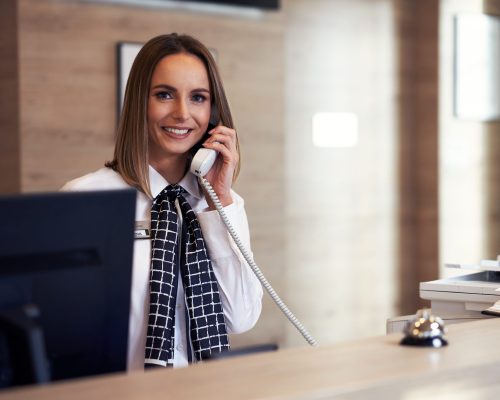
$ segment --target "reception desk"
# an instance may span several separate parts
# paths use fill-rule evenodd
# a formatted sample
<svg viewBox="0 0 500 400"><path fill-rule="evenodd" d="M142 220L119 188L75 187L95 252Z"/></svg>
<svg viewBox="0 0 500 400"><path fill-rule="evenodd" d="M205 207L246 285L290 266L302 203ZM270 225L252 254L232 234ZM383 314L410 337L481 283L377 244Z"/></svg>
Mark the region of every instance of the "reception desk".
<svg viewBox="0 0 500 400"><path fill-rule="evenodd" d="M449 346L440 349L400 346L401 333L326 346L296 348L242 357L209 362L182 369L168 370L153 370L146 373L118 374L42 386L8 390L0 392L0 399L51 399L88 399L119 400L168 398L177 399L248 399L253 398L292 399L321 399L325 398L360 399L425 399L438 397L442 399L463 398L500 398L500 317L449 326L448 336Z"/></svg>

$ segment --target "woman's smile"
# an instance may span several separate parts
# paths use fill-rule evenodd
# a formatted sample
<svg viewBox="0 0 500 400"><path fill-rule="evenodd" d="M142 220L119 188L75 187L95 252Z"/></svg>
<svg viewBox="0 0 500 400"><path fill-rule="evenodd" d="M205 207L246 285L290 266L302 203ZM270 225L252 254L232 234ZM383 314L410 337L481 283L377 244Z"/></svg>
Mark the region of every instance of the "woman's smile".
<svg viewBox="0 0 500 400"><path fill-rule="evenodd" d="M168 127L162 126L161 129L171 136L172 134L174 138L183 138L187 136L192 130L193 129L187 128L180 128Z"/></svg>

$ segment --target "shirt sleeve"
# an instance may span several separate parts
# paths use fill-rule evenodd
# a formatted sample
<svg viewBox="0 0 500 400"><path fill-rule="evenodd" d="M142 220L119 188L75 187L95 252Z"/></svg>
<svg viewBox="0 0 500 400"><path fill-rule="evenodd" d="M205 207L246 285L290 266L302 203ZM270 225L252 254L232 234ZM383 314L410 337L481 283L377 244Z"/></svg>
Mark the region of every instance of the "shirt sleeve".
<svg viewBox="0 0 500 400"><path fill-rule="evenodd" d="M214 272L218 281L220 292L228 333L242 333L252 328L260 316L262 305L262 287L259 280L247 264L227 230L225 225L218 212L214 211L203 211L196 214L198 218L209 254L212 261ZM223 208L225 213L244 246L251 255L250 242L248 224L243 199L232 191L233 203Z"/></svg>

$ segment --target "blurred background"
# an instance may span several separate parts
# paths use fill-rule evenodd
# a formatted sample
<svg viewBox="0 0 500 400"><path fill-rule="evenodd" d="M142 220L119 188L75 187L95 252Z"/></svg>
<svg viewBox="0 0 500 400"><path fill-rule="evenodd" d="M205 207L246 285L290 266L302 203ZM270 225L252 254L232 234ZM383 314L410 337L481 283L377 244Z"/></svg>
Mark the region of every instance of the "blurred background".
<svg viewBox="0 0 500 400"><path fill-rule="evenodd" d="M500 95L498 50L500 31L474 37L474 43L494 52L488 62L479 59L474 73L457 74L457 55L475 61L459 48L457 27L460 16L489 14L488 23L500 24L500 0L282 0L265 9L263 1L235 5L157 0L1 0L0 9L0 193L55 191L69 180L99 168L112 157L117 107L117 43L124 42L143 43L155 35L174 32L191 34L215 50L242 146L242 171L235 188L246 200L255 259L274 287L321 345L385 333L386 318L413 313L424 304L418 296L418 282L445 277L444 262L477 263L500 253L500 129L497 116L470 115L456 111L457 96L476 104L498 101L459 94L457 88L465 78L475 88L475 79L484 78L494 97ZM265 294L263 315L254 330L232 338L236 346L275 341L282 347L306 345Z"/></svg>

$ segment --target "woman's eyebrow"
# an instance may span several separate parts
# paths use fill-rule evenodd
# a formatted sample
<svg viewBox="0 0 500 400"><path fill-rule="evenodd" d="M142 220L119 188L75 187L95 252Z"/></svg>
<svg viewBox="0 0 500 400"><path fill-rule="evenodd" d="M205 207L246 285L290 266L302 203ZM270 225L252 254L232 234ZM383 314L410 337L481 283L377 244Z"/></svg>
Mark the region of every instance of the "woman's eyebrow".
<svg viewBox="0 0 500 400"><path fill-rule="evenodd" d="M177 89L174 87L167 84L157 84L150 89L152 90L161 89L165 89L173 92L177 92ZM210 92L210 90L206 88L202 87L200 88L196 88L191 90L191 92L205 92L209 94Z"/></svg>
<svg viewBox="0 0 500 400"><path fill-rule="evenodd" d="M172 91L177 91L177 89L172 86L165 84L159 84L157 85L156 85L151 88L152 90L159 89L166 89Z"/></svg>
<svg viewBox="0 0 500 400"><path fill-rule="evenodd" d="M195 88L197 89L193 89L192 92L203 92L210 93L209 89L203 88Z"/></svg>

